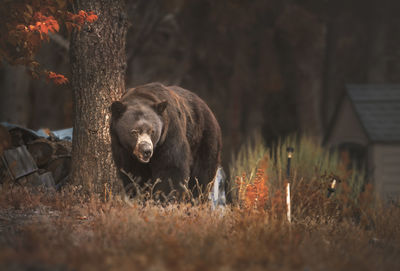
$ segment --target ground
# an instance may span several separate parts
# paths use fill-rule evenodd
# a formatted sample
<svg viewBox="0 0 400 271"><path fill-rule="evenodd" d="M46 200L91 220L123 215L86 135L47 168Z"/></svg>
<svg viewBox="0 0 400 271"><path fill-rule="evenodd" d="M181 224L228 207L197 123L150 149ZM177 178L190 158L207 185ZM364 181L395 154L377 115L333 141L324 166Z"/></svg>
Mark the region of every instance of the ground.
<svg viewBox="0 0 400 271"><path fill-rule="evenodd" d="M59 193L32 193L25 190L15 188L11 191L1 191L0 200L0 265L7 270L263 270L270 268L277 270L400 270L400 237L399 208L387 212L379 212L379 219L373 228L344 219L340 221L335 219L312 217L297 218L290 224L284 219L273 216L269 212L250 210L237 207L229 207L222 211L211 211L209 204L172 204L165 207L149 202L127 202L109 195L105 198L80 196L70 191Z"/></svg>

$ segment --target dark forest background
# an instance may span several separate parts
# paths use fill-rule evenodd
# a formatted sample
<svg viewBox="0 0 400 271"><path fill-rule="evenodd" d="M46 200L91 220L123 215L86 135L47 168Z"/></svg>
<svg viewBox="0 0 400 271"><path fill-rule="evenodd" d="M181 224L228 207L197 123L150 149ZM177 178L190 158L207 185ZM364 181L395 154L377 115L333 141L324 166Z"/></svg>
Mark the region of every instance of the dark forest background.
<svg viewBox="0 0 400 271"><path fill-rule="evenodd" d="M305 133L321 141L347 83L398 83L400 79L400 31L399 1L386 1L358 0L348 1L316 0L293 1L285 0L217 0L166 1L152 0L128 1L130 27L127 38L127 64L126 85L130 87L154 81L170 85L175 84L194 91L210 105L220 123L223 133L225 163L246 138L259 130L268 144L279 137L294 133ZM73 120L72 91L69 85L57 86L30 78L22 67L12 67L3 63L0 72L0 120L23 125L33 129L44 128L57 129L72 127ZM52 35L51 42L43 45L38 57L43 66L70 77L68 36L61 34Z"/></svg>

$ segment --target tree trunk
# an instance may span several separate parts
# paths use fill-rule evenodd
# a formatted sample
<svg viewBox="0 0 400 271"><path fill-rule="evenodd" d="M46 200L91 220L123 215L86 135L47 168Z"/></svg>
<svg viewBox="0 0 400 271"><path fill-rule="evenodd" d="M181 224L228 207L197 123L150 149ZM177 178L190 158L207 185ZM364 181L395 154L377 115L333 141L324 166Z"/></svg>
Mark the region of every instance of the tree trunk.
<svg viewBox="0 0 400 271"><path fill-rule="evenodd" d="M119 192L122 187L118 179L116 170L111 153L111 140L109 130L110 115L109 108L112 102L120 98L125 89L125 79L126 61L125 46L127 27L127 20L125 4L124 0L81 0L74 3L74 13L80 10L93 11L98 15L98 20L83 27L81 31L75 31L72 37L70 58L72 70L72 86L74 94L74 128L72 154L72 182L77 185L81 185L86 192L103 193L105 185L112 188L113 192Z"/></svg>
<svg viewBox="0 0 400 271"><path fill-rule="evenodd" d="M335 91L333 81L334 83L335 61L335 55L336 43L338 39L337 32L334 19L328 18L325 24L326 29L325 32L325 44L324 53L323 70L321 92L320 110L321 116L321 123L324 134L327 129L334 111L335 102L331 102L336 98L331 94Z"/></svg>
<svg viewBox="0 0 400 271"><path fill-rule="evenodd" d="M287 88L291 88L289 91L294 94L298 125L302 133L306 134L319 141L323 135L322 122L320 114L320 101L324 55L324 27L318 19L318 17L298 5L289 5L278 20L277 27L279 42L284 47L279 50L287 55L283 57L283 64L288 66L287 77Z"/></svg>
<svg viewBox="0 0 400 271"><path fill-rule="evenodd" d="M386 54L387 32L387 21L385 21L385 15L383 9L377 9L376 11L374 6L371 7L372 10L373 18L368 21L368 35L369 46L367 47L368 51L368 62L367 79L368 83L377 84L386 82L387 62Z"/></svg>

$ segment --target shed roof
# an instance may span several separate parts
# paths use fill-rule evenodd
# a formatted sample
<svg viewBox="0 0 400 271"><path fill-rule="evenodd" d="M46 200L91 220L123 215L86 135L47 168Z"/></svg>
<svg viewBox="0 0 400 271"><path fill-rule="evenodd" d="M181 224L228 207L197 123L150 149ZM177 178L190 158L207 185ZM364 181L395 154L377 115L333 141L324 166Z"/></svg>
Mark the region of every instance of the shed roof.
<svg viewBox="0 0 400 271"><path fill-rule="evenodd" d="M375 85L371 84L365 85L355 85L351 84L346 86L346 91L363 126L368 136L371 141L388 142L396 142L400 141L400 85Z"/></svg>

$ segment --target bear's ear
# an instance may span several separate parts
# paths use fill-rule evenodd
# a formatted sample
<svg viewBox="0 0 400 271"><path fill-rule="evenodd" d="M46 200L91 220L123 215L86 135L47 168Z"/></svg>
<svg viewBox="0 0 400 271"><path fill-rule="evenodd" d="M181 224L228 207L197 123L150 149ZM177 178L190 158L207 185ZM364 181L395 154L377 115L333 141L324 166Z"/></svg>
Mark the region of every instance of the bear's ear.
<svg viewBox="0 0 400 271"><path fill-rule="evenodd" d="M161 115L164 111L166 108L168 104L168 103L165 99L165 101L160 102L153 105L154 110L158 113L157 114Z"/></svg>
<svg viewBox="0 0 400 271"><path fill-rule="evenodd" d="M116 119L118 118L126 111L127 107L127 106L119 101L114 101L116 102L113 102L110 108L111 109L112 117Z"/></svg>

